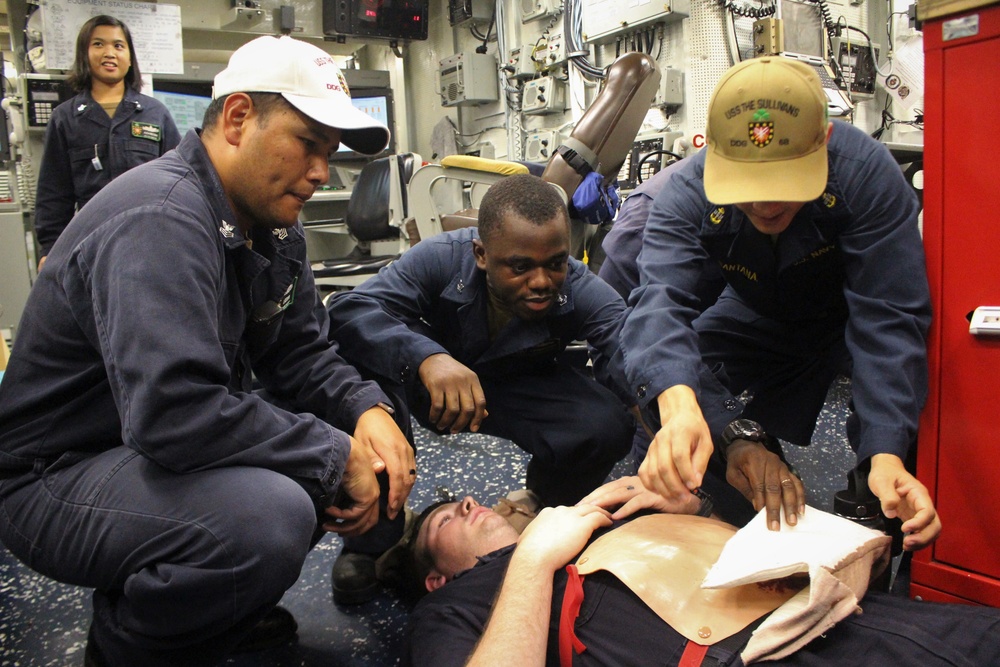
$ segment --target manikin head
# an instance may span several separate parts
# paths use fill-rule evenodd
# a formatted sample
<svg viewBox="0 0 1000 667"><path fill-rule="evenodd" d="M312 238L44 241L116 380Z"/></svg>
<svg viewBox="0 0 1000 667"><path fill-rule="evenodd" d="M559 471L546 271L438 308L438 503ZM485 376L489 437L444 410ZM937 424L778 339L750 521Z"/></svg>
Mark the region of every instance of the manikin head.
<svg viewBox="0 0 1000 667"><path fill-rule="evenodd" d="M439 502L429 506L407 528L402 566L401 583L408 593L416 597L439 588L459 573L474 566L478 558L499 549L517 543L518 532L503 516L481 505L468 495L460 500Z"/></svg>

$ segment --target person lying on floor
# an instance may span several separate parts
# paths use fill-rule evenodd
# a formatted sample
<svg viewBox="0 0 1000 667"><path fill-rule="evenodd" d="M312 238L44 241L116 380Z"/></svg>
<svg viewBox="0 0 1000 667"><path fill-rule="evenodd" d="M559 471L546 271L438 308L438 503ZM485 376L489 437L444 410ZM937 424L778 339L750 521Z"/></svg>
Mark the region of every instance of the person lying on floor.
<svg viewBox="0 0 1000 667"><path fill-rule="evenodd" d="M426 595L416 605L407 625L403 665L598 665L681 664L745 665L765 659L776 665L833 665L864 664L947 665L1000 664L1000 613L998 609L914 601L866 589L869 576L878 573L887 560L889 537L813 508L799 518L798 526L768 532L763 510L743 531L703 514L711 513L710 503L693 498L673 503L643 488L637 476L609 482L575 506L543 509L521 534L501 515L470 498L431 505L408 527L400 580Z"/></svg>

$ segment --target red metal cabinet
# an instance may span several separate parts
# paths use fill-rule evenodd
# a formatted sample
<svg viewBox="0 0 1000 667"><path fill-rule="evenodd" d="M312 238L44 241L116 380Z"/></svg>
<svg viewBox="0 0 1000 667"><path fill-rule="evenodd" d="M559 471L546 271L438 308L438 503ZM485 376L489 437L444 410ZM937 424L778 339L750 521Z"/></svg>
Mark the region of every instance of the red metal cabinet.
<svg viewBox="0 0 1000 667"><path fill-rule="evenodd" d="M912 567L911 594L934 600L971 602L1000 607L1000 338L970 335L968 315L979 306L1000 306L1000 138L997 103L1000 98L1000 6L996 5L927 22L924 26L925 71L924 236L934 312L930 343L930 395L921 419L917 476L931 489L945 529L933 547L917 554Z"/></svg>

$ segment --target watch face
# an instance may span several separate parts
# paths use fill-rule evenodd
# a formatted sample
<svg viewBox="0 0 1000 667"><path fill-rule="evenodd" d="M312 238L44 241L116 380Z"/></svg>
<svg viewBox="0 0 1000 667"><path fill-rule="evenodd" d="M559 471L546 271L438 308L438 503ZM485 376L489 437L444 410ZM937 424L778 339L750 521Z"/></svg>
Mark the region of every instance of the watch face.
<svg viewBox="0 0 1000 667"><path fill-rule="evenodd" d="M737 439L742 439L757 442L762 442L766 437L765 433L760 424L748 419L737 419L730 423L723 432L723 440L728 444Z"/></svg>

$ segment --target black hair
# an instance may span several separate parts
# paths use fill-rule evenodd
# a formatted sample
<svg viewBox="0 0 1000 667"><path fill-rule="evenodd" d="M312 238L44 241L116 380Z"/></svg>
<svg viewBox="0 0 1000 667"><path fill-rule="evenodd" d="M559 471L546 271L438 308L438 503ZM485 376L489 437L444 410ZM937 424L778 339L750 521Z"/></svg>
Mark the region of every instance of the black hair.
<svg viewBox="0 0 1000 667"><path fill-rule="evenodd" d="M89 49L94 30L100 26L108 26L120 28L124 35L130 54L130 61L131 65L124 78L125 85L137 93L141 92L142 84L140 67L136 55L131 33L126 24L113 16L105 15L99 15L91 18L82 25L77 37L74 63L68 78L68 82L75 92L79 93L90 89L92 81L89 60Z"/></svg>
<svg viewBox="0 0 1000 667"><path fill-rule="evenodd" d="M481 201L479 209L478 230L480 238L486 243L502 232L504 219L510 215L515 215L535 225L542 226L558 216L568 223L569 218L565 203L555 188L540 178L529 174L520 174L504 178L491 186Z"/></svg>
<svg viewBox="0 0 1000 667"><path fill-rule="evenodd" d="M291 108L291 104L286 101L280 93L260 92L247 92L246 94L250 97L254 107L258 114L260 124L265 125L271 113L283 106ZM228 94L213 100L206 109L201 126L204 130L214 126L229 95Z"/></svg>

